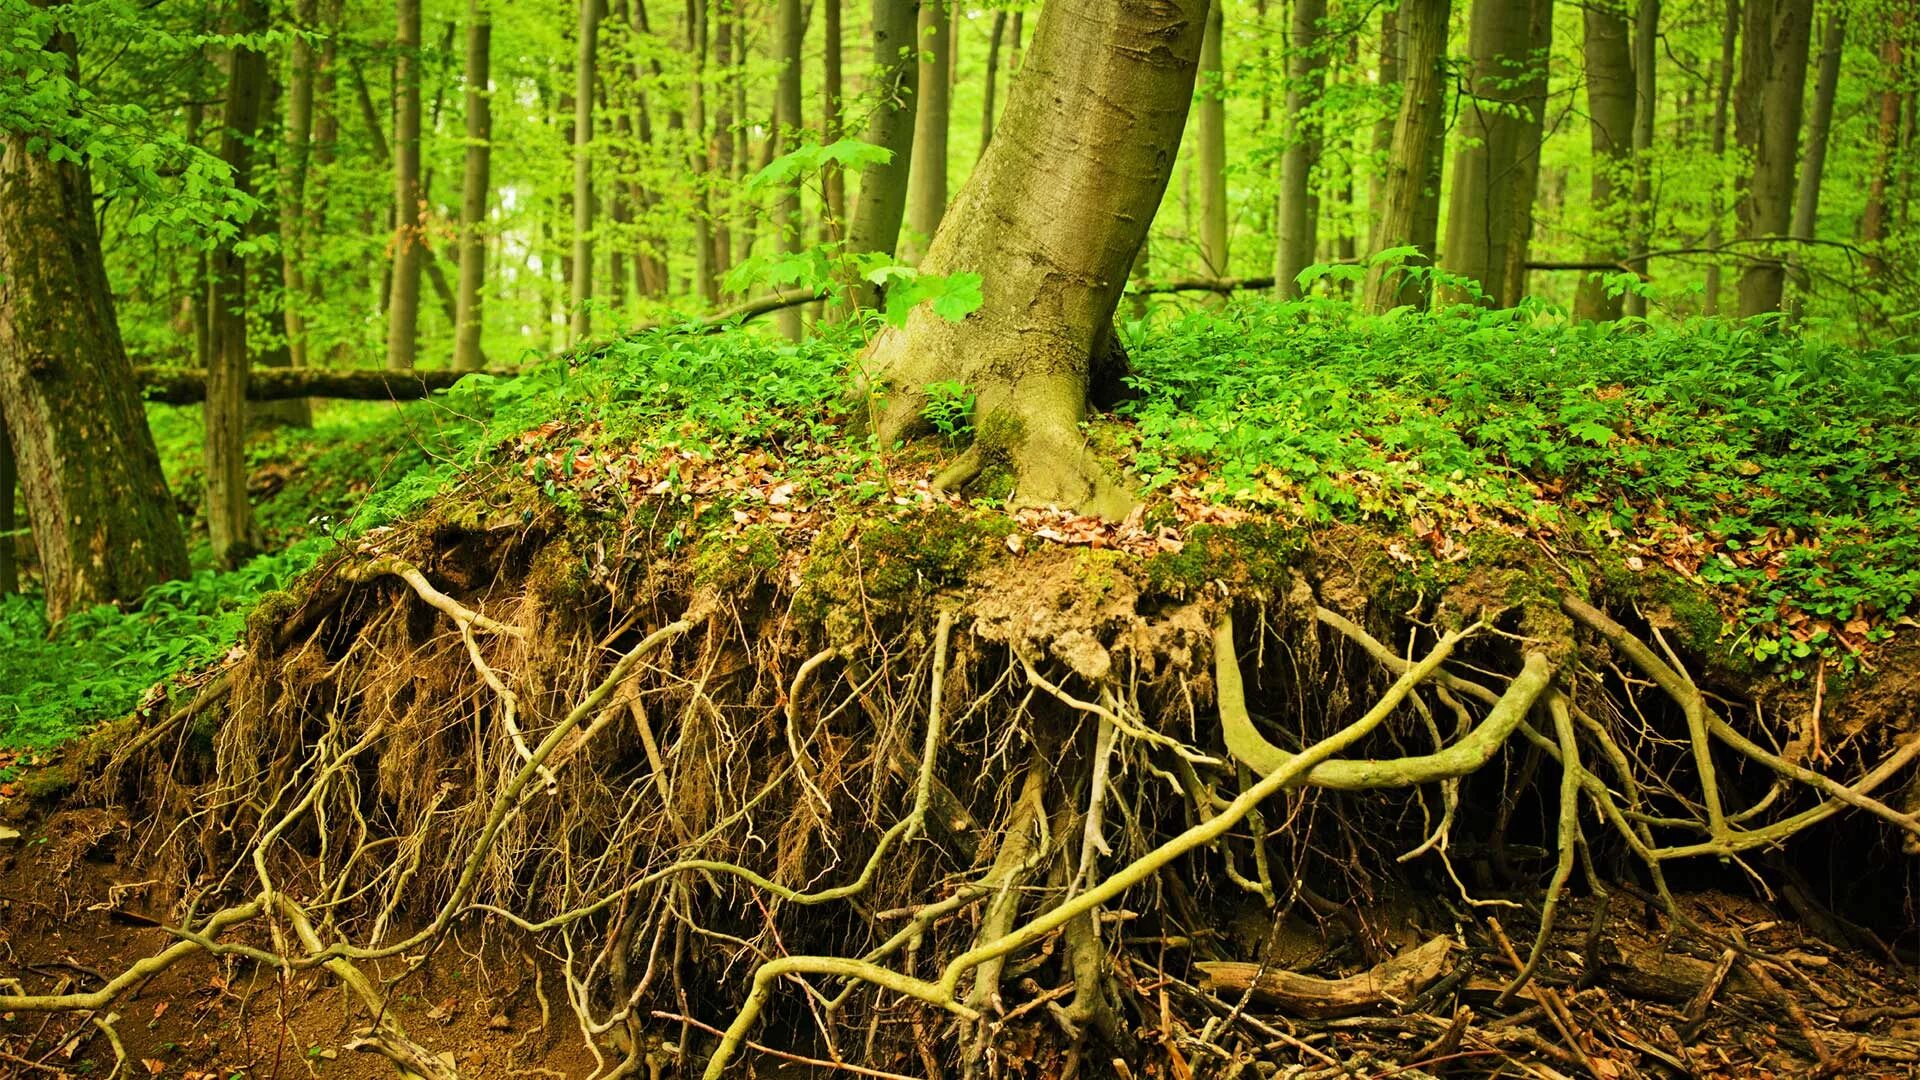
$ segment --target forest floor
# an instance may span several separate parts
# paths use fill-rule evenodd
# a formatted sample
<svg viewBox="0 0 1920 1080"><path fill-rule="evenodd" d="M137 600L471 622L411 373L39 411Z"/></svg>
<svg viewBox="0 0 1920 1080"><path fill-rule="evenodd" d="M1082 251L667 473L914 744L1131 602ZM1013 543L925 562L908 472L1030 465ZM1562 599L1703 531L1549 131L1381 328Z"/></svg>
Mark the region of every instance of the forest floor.
<svg viewBox="0 0 1920 1080"><path fill-rule="evenodd" d="M764 1075L1342 1075L1918 1075L1915 819L1920 577L1920 361L1826 348L1712 322L1670 330L1573 327L1533 313L1366 320L1337 305L1249 303L1132 334L1137 396L1090 426L1088 437L1144 483L1142 508L1119 523L1003 505L1004 491L936 492L938 465L966 442L966 387L936 395L933 441L886 449L848 438L839 384L852 341L652 335L512 381L473 379L431 403L326 409L317 427L257 442L253 485L273 556L160 590L138 611L86 613L49 638L17 600L0 623L0 975L35 993L82 993L175 939L166 928L258 893L296 905L234 932L251 949L172 965L116 1004L113 1029L138 1075L391 1075L394 1047L450 1052L460 1076L588 1075L600 1054L642 1070L704 1063L764 962L818 952L932 982L780 992L750 1037L780 1050L746 1057ZM1522 704L1514 744L1422 784L1345 781L1304 759L1354 729L1368 764L1413 768L1447 728L1492 730L1509 700ZM110 1038L75 1014L0 1016L0 1073L103 1075L115 1067ZM370 954L353 962L383 1002L375 1018L297 938L306 924ZM987 965L997 990L942 1001L941 966L1006 938L1020 949ZM182 505L196 501L191 418L156 407L156 428ZM1037 916L1154 864L1076 919L1020 937ZM1712 720L1719 774L1688 744ZM261 958L309 956L284 980Z"/></svg>

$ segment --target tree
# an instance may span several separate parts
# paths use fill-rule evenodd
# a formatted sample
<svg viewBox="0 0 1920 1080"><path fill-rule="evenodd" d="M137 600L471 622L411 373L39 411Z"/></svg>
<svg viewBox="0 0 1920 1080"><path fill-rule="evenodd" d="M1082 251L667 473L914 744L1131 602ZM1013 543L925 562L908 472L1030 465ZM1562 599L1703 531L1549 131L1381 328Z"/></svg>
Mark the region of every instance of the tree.
<svg viewBox="0 0 1920 1080"><path fill-rule="evenodd" d="M785 148L795 140L802 126L802 53L805 27L801 0L777 0L777 41L781 66L776 92L776 109L773 136L776 150ZM775 204L774 221L782 251L797 253L804 249L801 225L800 189L796 182L780 193ZM802 314L798 308L785 308L777 315L781 331L789 340L799 340L803 335Z"/></svg>
<svg viewBox="0 0 1920 1080"><path fill-rule="evenodd" d="M708 0L689 0L686 7L687 43L692 69L688 82L687 145L687 163L693 184L691 216L694 234L694 291L708 303L718 302L718 273L707 176L706 129L706 66L709 30ZM837 0L829 0L829 6L837 9Z"/></svg>
<svg viewBox="0 0 1920 1080"><path fill-rule="evenodd" d="M915 111L915 129L908 197L907 224L914 237L905 259L918 263L924 246L937 230L948 205L947 169L951 94L951 24L949 0L920 0L918 46L920 61L918 87L920 98Z"/></svg>
<svg viewBox="0 0 1920 1080"><path fill-rule="evenodd" d="M1616 262L1628 255L1626 216L1636 212L1625 181L1636 170L1634 151L1637 97L1633 51L1629 44L1627 18L1622 10L1598 0L1584 7L1585 50L1592 158L1591 203L1594 214L1593 232L1604 239L1589 251L1594 262ZM1589 272L1578 285L1574 311L1579 319L1616 320L1623 313L1622 297L1610 294L1599 272Z"/></svg>
<svg viewBox="0 0 1920 1080"><path fill-rule="evenodd" d="M1229 272L1229 249L1224 82L1221 39L1223 28L1222 0L1213 0L1209 6L1206 27L1199 64L1197 115L1197 152L1200 193L1200 252L1206 272L1212 277L1226 277Z"/></svg>
<svg viewBox="0 0 1920 1080"><path fill-rule="evenodd" d="M1886 270L1885 252L1881 250L1890 233L1889 193L1895 168L1896 156L1901 146L1903 38L1906 21L1905 12L1897 12L1881 44L1880 55L1884 85L1880 93L1875 160L1861 226L1862 240L1868 251L1868 271L1875 279L1884 278Z"/></svg>
<svg viewBox="0 0 1920 1080"><path fill-rule="evenodd" d="M420 216L421 190L421 0L396 0L397 25L394 94L394 136L391 156L394 168L394 224L387 332L387 367L395 369L413 368L416 356L420 284L425 247Z"/></svg>
<svg viewBox="0 0 1920 1080"><path fill-rule="evenodd" d="M490 157L492 134L490 73L491 0L468 0L466 53L464 75L465 127L466 138L459 226L459 266L456 304L454 367L465 371L482 367L481 340L484 321L484 297L487 215L490 192Z"/></svg>
<svg viewBox="0 0 1920 1080"><path fill-rule="evenodd" d="M315 58L308 34L314 31L318 10L317 0L297 0L295 7L296 32L291 38L287 62L286 103L280 171L280 202L281 260L285 292L283 314L291 365L307 366L308 356L302 305L306 295L303 265L308 218L304 203L307 183L313 121Z"/></svg>
<svg viewBox="0 0 1920 1080"><path fill-rule="evenodd" d="M1462 140L1455 154L1444 256L1448 271L1479 283L1491 303L1504 306L1517 302L1522 292L1541 137L1552 0L1474 0L1470 22L1469 43L1470 62L1459 121Z"/></svg>
<svg viewBox="0 0 1920 1080"><path fill-rule="evenodd" d="M1710 134L1710 151L1716 164L1725 161L1730 105L1742 15L1741 0L1726 0L1722 20L1720 51L1714 75L1715 101ZM1722 246L1724 207L1720 185L1716 179L1709 201L1708 249L1716 251ZM1722 275L1720 259L1713 257L1707 264L1703 308L1707 314L1718 314Z"/></svg>
<svg viewBox="0 0 1920 1080"><path fill-rule="evenodd" d="M1444 152L1446 71L1445 50L1451 11L1451 0L1403 0L1392 28L1402 43L1395 49L1404 80L1382 173L1371 245L1375 252L1403 246L1417 249L1409 265L1430 265L1435 249ZM1365 305L1376 313L1407 303L1424 305L1425 291L1408 282L1408 276L1392 265L1381 264L1370 267L1365 294Z"/></svg>
<svg viewBox="0 0 1920 1080"><path fill-rule="evenodd" d="M1810 241L1816 236L1819 203L1846 33L1846 10L1836 6L1829 14L1824 32L1812 112L1807 125L1805 151L1802 157L1802 174L1798 187L1788 234L1796 241ZM1803 292L1806 286L1803 273L1796 271L1797 285Z"/></svg>
<svg viewBox="0 0 1920 1080"><path fill-rule="evenodd" d="M1794 198L1795 169L1811 29L1812 0L1747 0L1741 69L1735 112L1738 140L1752 161L1746 189L1737 206L1740 239L1749 248L1743 253L1748 260L1739 281L1739 314L1745 318L1780 310L1784 293L1785 259L1776 242L1787 237Z"/></svg>
<svg viewBox="0 0 1920 1080"><path fill-rule="evenodd" d="M134 600L152 584L187 573L185 546L121 337L94 212L92 182L85 159L68 151L57 161L28 143L59 144L44 131L12 130L0 136L0 414L7 423L0 440L8 445L35 534L50 621L99 602ZM65 78L78 80L76 50L72 37L56 33L47 43L50 65ZM14 477L0 476L11 504Z"/></svg>
<svg viewBox="0 0 1920 1080"><path fill-rule="evenodd" d="M246 423L245 389L250 363L247 317L247 265L240 246L241 236L233 234L217 245L210 258L208 391L205 407L204 456L207 478L209 536L216 560L226 565L238 564L254 552L243 441ZM268 75L265 55L240 39L230 49L220 155L231 169L233 182L239 190L251 192L253 147L265 98ZM241 35L258 34L266 29L266 8L262 0L240 0L235 9L233 29Z"/></svg>
<svg viewBox="0 0 1920 1080"><path fill-rule="evenodd" d="M1008 21L1007 11L1001 10L995 12L991 28L989 49L984 84L980 148L981 155L991 140L996 114L996 101L1001 49Z"/></svg>
<svg viewBox="0 0 1920 1080"><path fill-rule="evenodd" d="M15 500L18 483L17 468L4 416L4 411L0 409L0 595L18 592L19 588L16 554L18 527Z"/></svg>
<svg viewBox="0 0 1920 1080"><path fill-rule="evenodd" d="M1657 51L1661 0L1638 0L1634 29L1633 50L1635 105L1632 139L1633 200L1630 212L1631 224L1629 246L1636 255L1651 250L1652 222L1655 211L1652 181L1652 145L1657 108ZM1646 296L1635 291L1625 298L1625 313L1638 317L1646 316ZM1644 276L1649 264L1644 257L1629 260L1629 267Z"/></svg>
<svg viewBox="0 0 1920 1080"><path fill-rule="evenodd" d="M1312 113L1321 98L1324 82L1324 58L1321 43L1321 25L1326 15L1326 0L1294 0L1288 49L1287 136L1281 162L1275 278L1275 290L1282 298L1298 295L1297 275L1314 262L1319 204L1310 182L1321 152L1321 122Z"/></svg>
<svg viewBox="0 0 1920 1080"><path fill-rule="evenodd" d="M846 248L853 254L876 252L894 255L905 210L914 147L920 63L917 54L918 3L913 0L873 0L871 7L873 54L877 72L877 100L870 114L864 140L889 152L887 160L862 171ZM876 301L871 286L863 284L863 302L870 305Z"/></svg>
<svg viewBox="0 0 1920 1080"><path fill-rule="evenodd" d="M981 272L983 305L958 323L925 308L914 311L903 328L884 330L867 350L856 394L884 445L925 428L922 410L930 383L955 380L974 391L975 446L941 479L954 485L983 467L1009 469L1022 502L1061 504L1109 514L1124 513L1130 500L1086 447L1078 426L1096 378L1095 364L1111 352L1111 321L1129 271L1167 184L1192 100L1208 0L1175 0L1159 4L1115 4L1108 0L1047 0L992 144L959 194L927 251L923 273ZM1099 192L1100 198L1060 199L1060 192Z"/></svg>
<svg viewBox="0 0 1920 1080"><path fill-rule="evenodd" d="M597 92L596 73L597 38L604 0L580 0L576 42L573 149L573 233L570 305L570 338L577 342L588 338L591 327L590 303L593 299L593 248L594 202L592 175L593 107Z"/></svg>

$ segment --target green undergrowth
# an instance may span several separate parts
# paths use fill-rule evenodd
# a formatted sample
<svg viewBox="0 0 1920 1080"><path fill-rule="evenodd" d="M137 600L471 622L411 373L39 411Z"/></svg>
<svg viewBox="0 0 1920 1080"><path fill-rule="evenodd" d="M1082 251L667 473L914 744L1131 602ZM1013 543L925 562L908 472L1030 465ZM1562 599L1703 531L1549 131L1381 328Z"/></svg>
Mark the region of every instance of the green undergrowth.
<svg viewBox="0 0 1920 1080"><path fill-rule="evenodd" d="M1108 536L1151 582L1230 579L1234 554L1215 541L1255 530L1281 559L1310 531L1338 522L1418 584L1546 548L1602 590L1663 603L1685 617L1690 642L1790 671L1815 654L1845 660L1913 611L1920 584L1920 496L1915 493L1920 358L1846 350L1733 324L1578 326L1544 310L1365 317L1338 303L1241 300L1223 309L1128 327L1137 396L1089 428L1096 447L1118 454L1143 482L1149 506L1132 534L1061 517L1011 519L986 497L943 510L924 482L968 436L963 415L942 412L941 438L907 448L881 448L851 434L842 388L859 329L825 327L798 346L760 333L653 333L504 380L479 375L426 402L323 405L312 428L263 433L249 445L257 517L271 552L234 571L201 567L190 580L162 585L131 609L82 611L50 634L33 596L0 599L0 745L46 746L134 707L148 689L232 649L257 602L371 528L413 520L443 492L499 512L503 469L525 511L555 512L597 536L624 535L689 557L695 575L710 585L787 575L785 585L821 595L789 553L824 542L854 552L853 570L907 596L987 553ZM162 458L183 508L200 503L198 410L152 407ZM912 555L890 566L857 562L890 543ZM954 386L935 401L965 401L970 388ZM194 524L195 548L204 563L204 525Z"/></svg>
<svg viewBox="0 0 1920 1080"><path fill-rule="evenodd" d="M1635 574L1661 566L1724 597L1738 645L1756 660L1795 659L1840 646L1858 649L1914 609L1920 570L1920 355L1849 349L1734 322L1579 324L1543 308L1366 317L1344 303L1240 300L1220 313L1199 313L1130 335L1138 398L1122 407L1131 464L1152 490L1191 488L1216 501L1305 520L1373 521L1410 531L1433 558L1465 557L1479 535L1502 530L1558 538L1576 554L1600 547Z"/></svg>

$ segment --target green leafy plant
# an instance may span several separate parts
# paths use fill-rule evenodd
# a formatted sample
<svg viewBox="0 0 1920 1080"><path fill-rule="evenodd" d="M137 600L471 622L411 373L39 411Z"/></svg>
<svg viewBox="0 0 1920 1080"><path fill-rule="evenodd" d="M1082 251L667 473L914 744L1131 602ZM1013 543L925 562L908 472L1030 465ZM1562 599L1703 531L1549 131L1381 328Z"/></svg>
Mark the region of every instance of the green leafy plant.
<svg viewBox="0 0 1920 1080"><path fill-rule="evenodd" d="M975 394L966 385L956 381L942 381L929 384L924 388L927 398L921 414L950 445L955 445L972 435L971 418L975 403Z"/></svg>

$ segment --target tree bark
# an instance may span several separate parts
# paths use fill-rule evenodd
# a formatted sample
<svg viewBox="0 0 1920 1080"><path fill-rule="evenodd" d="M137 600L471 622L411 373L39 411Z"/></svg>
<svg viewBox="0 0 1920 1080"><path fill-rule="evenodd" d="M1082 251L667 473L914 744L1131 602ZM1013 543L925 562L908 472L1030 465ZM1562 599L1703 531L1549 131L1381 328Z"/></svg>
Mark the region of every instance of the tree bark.
<svg viewBox="0 0 1920 1080"><path fill-rule="evenodd" d="M392 153L395 198L392 267L388 305L387 366L396 370L413 368L416 357L421 265L425 250L420 218L421 132L421 0L396 0L397 29L394 92L394 131Z"/></svg>
<svg viewBox="0 0 1920 1080"><path fill-rule="evenodd" d="M1394 25L1402 44L1394 50L1401 58L1402 94L1384 163L1371 246L1375 252L1410 245L1420 252L1407 265L1430 265L1434 254L1445 133L1446 47L1452 0L1403 0ZM1382 312L1404 304L1425 305L1428 291L1395 268L1383 265L1370 268L1364 300L1369 311Z"/></svg>
<svg viewBox="0 0 1920 1080"><path fill-rule="evenodd" d="M590 303L593 299L593 245L594 205L592 175L593 120L598 29L604 0L580 0L576 37L573 150L573 231L569 337L572 342L584 341L591 333Z"/></svg>
<svg viewBox="0 0 1920 1080"><path fill-rule="evenodd" d="M1819 202L1846 32L1846 9L1836 6L1830 13L1825 27L1811 115L1807 127L1805 149L1802 155L1801 173L1788 235L1799 241L1811 240L1816 236ZM1804 294L1808 284L1804 271L1796 269L1794 274L1797 293ZM1802 297L1798 296L1794 302L1797 311ZM1799 261L1797 250L1793 261Z"/></svg>
<svg viewBox="0 0 1920 1080"><path fill-rule="evenodd" d="M1630 211L1632 226L1629 245L1634 253L1651 251L1651 227L1654 215L1651 169L1653 133L1658 104L1657 81L1658 30L1661 11L1661 0L1638 0L1634 31L1633 48L1635 108L1632 136L1633 201ZM1647 314L1646 297L1637 293L1625 297L1625 310L1628 315L1643 317ZM1630 260L1629 265L1644 277L1648 271L1647 259Z"/></svg>
<svg viewBox="0 0 1920 1080"><path fill-rule="evenodd" d="M210 257L209 342L209 377L203 450L207 480L209 534L216 561L234 566L254 553L243 444L246 426L245 392L250 364L247 325L246 263L236 247L243 236L234 236L216 247ZM252 191L252 148L266 94L267 68L264 54L243 44L231 48L220 152L238 189ZM243 0L236 6L234 30L243 35L265 30L266 6L259 0Z"/></svg>
<svg viewBox="0 0 1920 1080"><path fill-rule="evenodd" d="M1717 167L1725 161L1731 97L1742 16L1742 0L1726 0L1722 20L1721 49L1715 73L1715 104L1710 135L1710 151ZM1723 242L1723 221L1725 210L1721 194L1722 187L1717 174L1710 190L1707 248L1719 249ZM1707 315L1719 314L1722 270L1717 256L1710 258L1706 269L1703 308Z"/></svg>
<svg viewBox="0 0 1920 1080"><path fill-rule="evenodd" d="M880 70L879 98L870 115L864 140L890 152L887 162L866 167L861 176L847 248L853 255L876 252L894 255L905 210L914 149L920 64L916 54L918 16L916 0L872 0L873 53ZM878 302L875 288L863 281L859 286L862 303L871 306Z"/></svg>
<svg viewBox="0 0 1920 1080"><path fill-rule="evenodd" d="M842 138L843 80L842 0L821 0L824 15L823 89L821 126L824 143L830 145ZM847 229L845 178L839 166L830 162L822 172L823 206L822 239L830 242L839 240Z"/></svg>
<svg viewBox="0 0 1920 1080"><path fill-rule="evenodd" d="M304 266L306 228L308 221L304 200L308 176L313 118L315 55L306 34L316 31L317 0L297 0L294 10L295 28L287 61L287 95L280 174L280 213L282 278L284 283L283 316L291 364L304 367L308 359L303 307L306 297Z"/></svg>
<svg viewBox="0 0 1920 1080"><path fill-rule="evenodd" d="M688 162L692 186L695 269L695 291L709 304L718 303L719 281L710 208L710 189L707 176L706 131L706 68L709 28L708 0L688 0L686 8L687 42L692 65L688 87Z"/></svg>
<svg viewBox="0 0 1920 1080"><path fill-rule="evenodd" d="M77 157L58 162L28 151L28 138L46 133L11 131L0 136L0 409L8 428L0 437L10 447L34 530L50 622L98 602L135 600L149 585L187 573L185 546L120 335L100 247L88 167ZM65 56L71 78L79 79L73 39L63 34L45 46ZM11 503L13 478L1 478Z"/></svg>
<svg viewBox="0 0 1920 1080"><path fill-rule="evenodd" d="M1385 101L1391 93L1403 96L1391 113L1384 112L1374 123L1371 149L1373 170L1369 183L1369 209L1376 217L1376 228L1389 199L1387 186L1389 173L1396 163L1392 153L1394 136L1407 87L1403 83L1406 77L1402 69L1407 33L1401 26L1397 7L1384 7L1381 12L1375 86ZM1262 90L1262 128L1266 125L1270 105L1268 92ZM1261 44L1259 68L1263 71L1267 68L1267 46ZM1264 24L1266 2L1258 0L1258 16Z"/></svg>
<svg viewBox="0 0 1920 1080"><path fill-rule="evenodd" d="M1544 91L1544 65L1535 45L1540 27L1550 28L1551 0L1474 0L1469 33L1470 66L1460 111L1462 142L1454 157L1444 261L1449 272L1479 283L1487 302L1506 307L1519 299L1515 271L1524 273L1525 245L1516 243L1530 231L1532 190L1536 179L1541 125L1539 102ZM1451 287L1442 291L1451 303L1469 299L1463 289Z"/></svg>
<svg viewBox="0 0 1920 1080"><path fill-rule="evenodd" d="M1321 152L1321 122L1308 113L1319 104L1324 84L1324 58L1321 54L1322 23L1326 15L1326 0L1294 0L1288 45L1287 137L1281 160L1275 274L1277 295L1284 299L1299 296L1298 273L1314 262L1320 202L1310 182Z"/></svg>
<svg viewBox="0 0 1920 1080"><path fill-rule="evenodd" d="M729 0L716 0L714 47L717 75L714 122L708 149L711 172L722 184L717 205L709 208L714 215L713 246L715 260L723 272L737 261L733 248L729 191L726 185L732 179L733 159L733 86L740 77L734 66L732 22L737 17Z"/></svg>
<svg viewBox="0 0 1920 1080"><path fill-rule="evenodd" d="M1786 237L1790 226L1805 79L1810 43L1812 0L1749 0L1745 15L1742 67L1736 105L1736 130L1751 162L1746 192L1738 204L1738 239L1751 242ZM1775 247L1757 245L1739 280L1740 316L1751 317L1781 310L1784 290L1786 256Z"/></svg>
<svg viewBox="0 0 1920 1080"><path fill-rule="evenodd" d="M16 593L19 587L16 553L18 546L18 529L15 499L18 482L16 463L5 419L4 409L0 409L0 595Z"/></svg>
<svg viewBox="0 0 1920 1080"><path fill-rule="evenodd" d="M778 140L775 151L783 153L791 146L802 126L802 53L805 30L801 0L779 0L776 13L778 45L781 67L776 88L776 111L773 137ZM797 182L780 193L775 203L774 224L783 253L797 253L802 250L800 190ZM798 307L780 311L777 322L781 333L790 340L798 341L804 334L802 314Z"/></svg>
<svg viewBox="0 0 1920 1080"><path fill-rule="evenodd" d="M486 222L490 195L491 105L490 69L491 0L468 0L464 93L466 142L463 171L459 231L458 291L456 296L454 368L469 371L484 365L481 344L484 321L484 295L486 252Z"/></svg>
<svg viewBox="0 0 1920 1080"><path fill-rule="evenodd" d="M1221 278L1229 274L1229 224L1227 200L1224 77L1221 40L1223 29L1222 0L1212 0L1209 6L1197 77L1197 142L1196 151L1200 191L1200 254L1206 273Z"/></svg>
<svg viewBox="0 0 1920 1080"><path fill-rule="evenodd" d="M1627 196L1629 178L1635 171L1633 148L1638 100L1634 53L1629 44L1628 21L1623 11L1604 0L1596 0L1584 8L1585 51L1590 125L1592 233L1601 240L1589 248L1589 257L1596 263L1620 262L1633 250L1628 217L1636 212ZM1574 313L1577 318L1602 321L1618 319L1624 310L1622 296L1610 295L1600 272L1583 275L1576 290Z"/></svg>
<svg viewBox="0 0 1920 1080"><path fill-rule="evenodd" d="M909 187L907 218L909 242L902 247L903 261L918 264L938 228L948 205L947 169L951 96L951 33L950 0L920 0L917 45L921 57L918 78L919 101L915 113L915 128Z"/></svg>
<svg viewBox="0 0 1920 1080"><path fill-rule="evenodd" d="M973 461L1012 469L1019 501L1072 506L1094 513L1124 514L1132 500L1085 447L1080 427L1097 361L1109 353L1112 318L1134 259L1164 193L1190 108L1208 0L1114 4L1109 0L1048 0L993 142L958 196L927 251L922 269L937 274L968 270L983 274L983 306L956 323L923 308L913 312L904 328L883 330L869 350L855 397L873 421L883 446L924 428L925 386L954 379L975 391Z"/></svg>
<svg viewBox="0 0 1920 1080"><path fill-rule="evenodd" d="M1885 254L1881 249L1889 234L1889 194L1901 138L1902 107L1901 74L1903 63L1902 35L1906 24L1905 13L1894 14L1880 48L1881 76L1886 82L1880 94L1875 163L1861 226L1863 245L1868 252L1867 265L1869 276L1875 279L1883 278L1886 270Z"/></svg>
<svg viewBox="0 0 1920 1080"><path fill-rule="evenodd" d="M1541 165L1553 25L1553 0L1533 0L1528 11L1530 47L1520 81L1522 90L1517 158L1514 166L1505 264L1498 295L1503 306L1514 306L1526 295L1534 214Z"/></svg>

